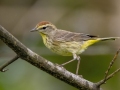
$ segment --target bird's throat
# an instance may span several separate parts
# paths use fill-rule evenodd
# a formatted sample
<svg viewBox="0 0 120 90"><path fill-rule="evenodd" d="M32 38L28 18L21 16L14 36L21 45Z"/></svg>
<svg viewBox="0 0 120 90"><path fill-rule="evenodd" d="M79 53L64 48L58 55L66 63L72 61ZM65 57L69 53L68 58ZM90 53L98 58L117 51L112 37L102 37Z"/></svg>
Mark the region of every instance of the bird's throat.
<svg viewBox="0 0 120 90"><path fill-rule="evenodd" d="M46 42L47 38L46 34L42 33L40 33L41 36L45 45L46 45Z"/></svg>

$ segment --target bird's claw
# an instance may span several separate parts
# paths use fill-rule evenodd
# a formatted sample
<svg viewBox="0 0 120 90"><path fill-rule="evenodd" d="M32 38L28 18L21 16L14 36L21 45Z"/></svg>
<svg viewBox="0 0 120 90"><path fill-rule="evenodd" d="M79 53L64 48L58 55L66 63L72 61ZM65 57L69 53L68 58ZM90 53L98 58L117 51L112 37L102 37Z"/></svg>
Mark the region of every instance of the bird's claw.
<svg viewBox="0 0 120 90"><path fill-rule="evenodd" d="M82 78L83 78L83 75L77 75Z"/></svg>
<svg viewBox="0 0 120 90"><path fill-rule="evenodd" d="M65 69L63 66L63 65L55 63L55 65Z"/></svg>

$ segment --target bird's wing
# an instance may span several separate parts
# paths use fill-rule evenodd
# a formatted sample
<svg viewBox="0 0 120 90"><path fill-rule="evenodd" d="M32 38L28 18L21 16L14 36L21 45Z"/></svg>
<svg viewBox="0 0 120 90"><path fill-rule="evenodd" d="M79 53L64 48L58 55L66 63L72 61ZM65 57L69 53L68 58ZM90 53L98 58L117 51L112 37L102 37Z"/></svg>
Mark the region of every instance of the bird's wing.
<svg viewBox="0 0 120 90"><path fill-rule="evenodd" d="M85 41L94 39L98 37L98 36L91 35L82 33L76 33L68 31L62 30L57 30L54 36L53 35L53 40L63 42L75 41L79 41L77 42L81 41Z"/></svg>

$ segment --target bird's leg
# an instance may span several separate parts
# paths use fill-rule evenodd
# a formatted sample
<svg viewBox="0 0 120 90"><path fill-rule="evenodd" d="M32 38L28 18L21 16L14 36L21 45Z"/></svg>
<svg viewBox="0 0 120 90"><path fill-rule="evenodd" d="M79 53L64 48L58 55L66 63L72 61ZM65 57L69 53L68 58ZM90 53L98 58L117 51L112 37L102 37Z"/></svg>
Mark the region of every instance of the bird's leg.
<svg viewBox="0 0 120 90"><path fill-rule="evenodd" d="M63 66L77 59L77 55L75 54L73 54L73 59L69 61L62 64L60 65Z"/></svg>
<svg viewBox="0 0 120 90"><path fill-rule="evenodd" d="M78 60L76 71L76 75L78 75L79 68L80 64L80 56L78 56L75 54L73 54L73 59L69 61L62 64L60 65L63 66L73 61Z"/></svg>
<svg viewBox="0 0 120 90"><path fill-rule="evenodd" d="M60 65L63 66L75 60L76 59L71 59L73 60L69 60L69 61L62 64Z"/></svg>
<svg viewBox="0 0 120 90"><path fill-rule="evenodd" d="M77 60L78 60L76 71L76 75L78 75L79 68L80 64L80 56L77 56Z"/></svg>

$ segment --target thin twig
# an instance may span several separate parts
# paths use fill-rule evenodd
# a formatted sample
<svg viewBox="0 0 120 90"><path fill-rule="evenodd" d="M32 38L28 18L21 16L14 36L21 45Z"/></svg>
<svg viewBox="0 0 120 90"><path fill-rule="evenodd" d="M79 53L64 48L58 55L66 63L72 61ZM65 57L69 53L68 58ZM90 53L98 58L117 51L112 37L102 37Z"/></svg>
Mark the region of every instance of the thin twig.
<svg viewBox="0 0 120 90"><path fill-rule="evenodd" d="M98 82L97 85L97 86L101 86L102 84L106 83L107 80L111 78L117 73L120 71L120 68L115 71L109 75L108 74L114 63L115 62L120 51L120 48L119 48L116 53L114 57L110 63L107 70L106 70L104 79Z"/></svg>
<svg viewBox="0 0 120 90"><path fill-rule="evenodd" d="M120 71L120 68L118 69L106 77L106 80L109 80L111 78Z"/></svg>
<svg viewBox="0 0 120 90"><path fill-rule="evenodd" d="M118 49L114 57L110 63L108 68L106 72L105 71L105 75L104 79L106 79L110 70L112 67L114 63L117 58L118 55L120 51L120 49Z"/></svg>
<svg viewBox="0 0 120 90"><path fill-rule="evenodd" d="M19 58L17 54L15 57L0 67L0 71L3 72L7 71L9 69L5 69L5 67L6 67L15 61Z"/></svg>
<svg viewBox="0 0 120 90"><path fill-rule="evenodd" d="M106 77L107 78L100 81L96 84L99 88L102 84L104 84L106 79L106 82L108 80L113 77L113 76L119 72L120 72L120 68L118 69Z"/></svg>

